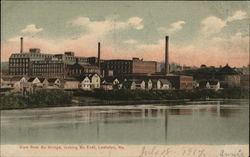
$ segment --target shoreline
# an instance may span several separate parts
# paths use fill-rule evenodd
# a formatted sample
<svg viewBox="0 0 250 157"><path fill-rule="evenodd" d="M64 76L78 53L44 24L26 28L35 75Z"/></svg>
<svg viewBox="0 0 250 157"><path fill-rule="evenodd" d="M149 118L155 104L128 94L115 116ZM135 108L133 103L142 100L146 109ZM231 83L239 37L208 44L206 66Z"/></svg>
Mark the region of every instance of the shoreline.
<svg viewBox="0 0 250 157"><path fill-rule="evenodd" d="M18 94L6 95L0 98L1 102L0 106L0 110L36 108L53 107L81 106L95 106L110 105L108 106L117 105L128 105L151 104L161 104L176 105L184 102L197 101L211 101L239 99L249 99L249 89L243 88L230 88L219 91L207 90L196 90L188 91L184 90L158 91L137 91L139 90L132 91L128 90L108 91L83 91L67 92L59 90L40 90L26 96Z"/></svg>
<svg viewBox="0 0 250 157"><path fill-rule="evenodd" d="M214 99L187 99L169 100L127 100L104 100L89 102L83 102L68 104L63 105L59 106L48 106L32 107L18 108L0 109L0 111L11 110L19 110L30 109L49 108L58 108L69 107L94 106L116 106L139 105L157 105L161 104L167 106L173 106L184 105L188 105L187 102L200 102L198 101L204 102L223 101L243 100L250 100L248 99L230 99L216 98ZM181 103L183 104L180 104Z"/></svg>
<svg viewBox="0 0 250 157"><path fill-rule="evenodd" d="M170 103L165 105L177 105L177 103L182 103L190 101L217 101L230 100L234 100L232 99L208 99L210 100L202 99L178 99L176 100L102 100L98 102L89 102L91 103L85 102L86 103L82 102L78 103L78 106L103 106L107 105L111 106L132 105L139 104L137 105L146 104L144 105L151 104L152 106L152 103L158 104L165 103Z"/></svg>

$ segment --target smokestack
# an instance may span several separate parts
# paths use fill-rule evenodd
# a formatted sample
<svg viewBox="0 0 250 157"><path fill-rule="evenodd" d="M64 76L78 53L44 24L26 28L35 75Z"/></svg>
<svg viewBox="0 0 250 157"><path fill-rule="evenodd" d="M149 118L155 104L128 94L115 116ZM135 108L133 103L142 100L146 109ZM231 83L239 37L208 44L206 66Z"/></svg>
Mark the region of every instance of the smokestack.
<svg viewBox="0 0 250 157"><path fill-rule="evenodd" d="M168 42L169 38L170 37L166 36L165 41L165 74L168 74L169 72L169 58L168 49L169 49Z"/></svg>
<svg viewBox="0 0 250 157"><path fill-rule="evenodd" d="M98 42L98 66L100 69L100 42Z"/></svg>
<svg viewBox="0 0 250 157"><path fill-rule="evenodd" d="M23 37L21 37L20 40L20 53L23 53Z"/></svg>

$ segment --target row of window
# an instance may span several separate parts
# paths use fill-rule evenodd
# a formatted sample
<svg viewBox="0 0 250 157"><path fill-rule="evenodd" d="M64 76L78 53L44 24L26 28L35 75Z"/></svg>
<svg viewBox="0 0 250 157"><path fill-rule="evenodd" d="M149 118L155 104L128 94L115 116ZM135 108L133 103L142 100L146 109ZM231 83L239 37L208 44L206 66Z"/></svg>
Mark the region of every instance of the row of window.
<svg viewBox="0 0 250 157"><path fill-rule="evenodd" d="M133 63L131 62L124 62L120 61L122 62L106 62L107 65L131 65Z"/></svg>
<svg viewBox="0 0 250 157"><path fill-rule="evenodd" d="M29 59L27 58L23 58L19 59L21 58L13 59L13 58L9 60L10 63L14 63L25 62L29 62Z"/></svg>
<svg viewBox="0 0 250 157"><path fill-rule="evenodd" d="M15 64L11 64L10 62L9 66L12 67L28 67L30 65L26 63L27 64L23 63L17 64L19 63Z"/></svg>
<svg viewBox="0 0 250 157"><path fill-rule="evenodd" d="M46 54L34 53L36 54L32 53L28 53L30 54L13 54L13 57L40 57L45 58L43 57L50 58L55 57L52 55Z"/></svg>
<svg viewBox="0 0 250 157"><path fill-rule="evenodd" d="M28 70L30 68L18 67L11 67L8 69L13 70Z"/></svg>
<svg viewBox="0 0 250 157"><path fill-rule="evenodd" d="M114 65L107 65L107 69L131 69L131 67L130 66L126 66Z"/></svg>
<svg viewBox="0 0 250 157"><path fill-rule="evenodd" d="M77 59L74 57L66 57L66 60L75 61Z"/></svg>
<svg viewBox="0 0 250 157"><path fill-rule="evenodd" d="M65 69L62 67L56 67L54 66L50 67L52 66L48 67L38 67L34 66L36 67L32 67L32 69L59 69L57 70L61 69Z"/></svg>
<svg viewBox="0 0 250 157"><path fill-rule="evenodd" d="M63 72L63 70L59 69L33 69L34 72L44 72L48 73L53 72Z"/></svg>
<svg viewBox="0 0 250 157"><path fill-rule="evenodd" d="M33 71L33 74L36 75L62 75L62 73L60 72L37 72Z"/></svg>
<svg viewBox="0 0 250 157"><path fill-rule="evenodd" d="M26 71L10 71L10 75L28 75L28 72Z"/></svg>

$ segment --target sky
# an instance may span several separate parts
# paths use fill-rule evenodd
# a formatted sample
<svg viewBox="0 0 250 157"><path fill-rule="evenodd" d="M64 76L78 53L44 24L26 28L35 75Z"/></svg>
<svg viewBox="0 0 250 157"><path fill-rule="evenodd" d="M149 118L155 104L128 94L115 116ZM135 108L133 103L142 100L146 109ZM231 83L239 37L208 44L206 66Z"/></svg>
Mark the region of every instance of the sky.
<svg viewBox="0 0 250 157"><path fill-rule="evenodd" d="M28 52L29 48L40 48L43 53L48 53L53 54L68 51L72 51L79 56L97 56L97 43L101 41L101 59L130 59L133 57L138 57L147 60L164 61L165 35L169 35L169 60L182 65L195 66L199 66L203 64L210 66L222 66L228 64L232 66L245 66L249 64L249 1L243 1L239 2L227 1L191 1L187 2L183 1L158 1L154 2L146 1L106 1L104 2L98 1L25 1L21 2L15 1L1 1L1 45L2 61L7 61L11 53L20 53L20 37L24 37L24 51Z"/></svg>

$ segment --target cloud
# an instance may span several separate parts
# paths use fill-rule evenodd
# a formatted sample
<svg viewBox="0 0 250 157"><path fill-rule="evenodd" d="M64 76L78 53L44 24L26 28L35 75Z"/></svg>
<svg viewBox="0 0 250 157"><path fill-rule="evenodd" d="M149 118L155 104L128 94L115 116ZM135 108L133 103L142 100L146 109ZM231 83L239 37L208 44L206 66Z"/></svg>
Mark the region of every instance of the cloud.
<svg viewBox="0 0 250 157"><path fill-rule="evenodd" d="M244 11L238 10L240 11L236 11L233 15L228 17L226 20L227 22L231 22L232 21L246 19L247 17L247 13Z"/></svg>
<svg viewBox="0 0 250 157"><path fill-rule="evenodd" d="M132 44L130 45L134 44L137 44L139 42L137 40L129 39L131 40L126 40L122 42L126 44Z"/></svg>
<svg viewBox="0 0 250 157"><path fill-rule="evenodd" d="M201 30L202 34L207 35L218 33L226 26L226 21L224 21L221 19L215 16L210 16L208 17L201 22L201 23L203 26Z"/></svg>
<svg viewBox="0 0 250 157"><path fill-rule="evenodd" d="M237 20L241 20L247 18L247 13L244 11L238 10L240 11L236 11L233 15L228 17L224 20L215 16L210 16L201 21L202 27L200 32L204 35L209 36L213 34L219 33L228 23Z"/></svg>
<svg viewBox="0 0 250 157"><path fill-rule="evenodd" d="M139 17L131 17L127 20L125 21L121 21L117 20L117 17L106 17L106 19L102 21L97 21L91 20L87 17L79 17L69 22L72 26L80 26L87 29L87 34L91 34L95 36L103 36L107 34L108 33L119 30L131 28L136 30L140 30L144 28L144 26L142 23L143 19Z"/></svg>
<svg viewBox="0 0 250 157"><path fill-rule="evenodd" d="M176 22L171 24L169 28L166 28L162 27L158 28L158 31L162 32L166 32L165 33L170 35L171 34L177 33L176 32L181 30L182 29L184 24L185 24L185 21L178 21Z"/></svg>
<svg viewBox="0 0 250 157"><path fill-rule="evenodd" d="M129 18L127 22L124 24L127 25L128 23L128 26L132 26L131 27L136 29L139 30L143 29L145 27L143 26L145 25L141 24L143 20L142 18L138 17L132 17L130 18Z"/></svg>
<svg viewBox="0 0 250 157"><path fill-rule="evenodd" d="M30 24L28 25L23 29L20 31L23 33L31 33L35 34L40 32L43 31L43 28L36 28L36 25L34 24Z"/></svg>
<svg viewBox="0 0 250 157"><path fill-rule="evenodd" d="M21 39L19 38L21 37L17 36L15 37L10 38L6 41L11 42L15 42Z"/></svg>
<svg viewBox="0 0 250 157"><path fill-rule="evenodd" d="M121 51L117 52L117 51L112 44L112 39L107 38L108 33L118 30L131 29L140 30L144 28L144 26L142 23L143 19L139 17L131 17L123 21L119 20L114 16L106 17L106 19L101 21L97 21L91 20L87 17L80 17L76 18L69 22L73 26L83 27L88 31L83 34L80 34L80 36L76 38L72 39L69 38L65 40L60 39L60 43L45 38L33 37L32 38L32 34L27 35L23 36L24 40L24 51L27 52L29 48L40 48L42 52L47 53L55 54L56 53L62 53L66 51L74 51L76 55L89 57L97 55L97 43L101 41L102 47L102 56L106 58L118 57L123 57L125 58L129 56L129 54L125 55L126 53L125 51ZM2 47L4 51L3 60L8 60L9 56L13 53L18 53L20 50L20 36L16 36L9 39L4 43ZM42 31L42 28L37 29L35 25L29 25L21 32L37 32ZM127 43L133 44L132 43L136 44L136 42L132 40L128 40Z"/></svg>

